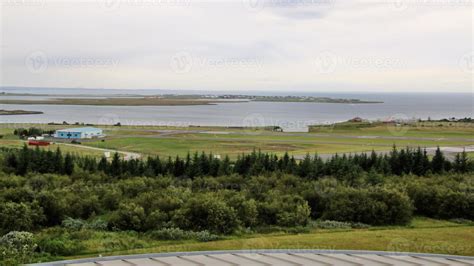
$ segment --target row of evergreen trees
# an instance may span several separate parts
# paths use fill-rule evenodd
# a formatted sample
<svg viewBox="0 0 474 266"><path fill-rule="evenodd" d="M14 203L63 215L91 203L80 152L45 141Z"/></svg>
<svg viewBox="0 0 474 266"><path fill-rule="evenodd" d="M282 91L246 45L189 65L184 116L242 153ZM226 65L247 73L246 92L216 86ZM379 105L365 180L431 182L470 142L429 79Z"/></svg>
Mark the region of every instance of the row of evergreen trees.
<svg viewBox="0 0 474 266"><path fill-rule="evenodd" d="M453 162L448 161L438 147L431 161L426 151L420 148L414 149L407 148L399 150L395 147L389 154L377 154L374 150L371 154L335 155L326 161L317 155L306 155L300 162L286 153L282 156L255 151L249 154L241 154L235 161L231 161L227 155L224 159L217 158L212 154L199 153L189 154L184 158L179 157L163 159L159 157L150 157L143 159L124 160L116 153L110 161L104 157L99 160L86 156L73 156L68 153L63 155L59 148L54 152L40 149L30 149L25 145L21 150L4 149L4 168L8 171L20 175L25 175L30 172L63 174L70 175L74 172L75 167L93 173L102 172L112 177L131 176L153 176L168 175L179 177L192 178L202 176L222 176L234 173L245 176L277 172L291 174L307 178L314 179L324 176L334 176L341 179L349 179L357 177L363 172L373 172L385 175L398 175L413 174L421 176L431 173L438 174L451 171L461 173L474 171L474 163L469 160L465 152L458 154Z"/></svg>

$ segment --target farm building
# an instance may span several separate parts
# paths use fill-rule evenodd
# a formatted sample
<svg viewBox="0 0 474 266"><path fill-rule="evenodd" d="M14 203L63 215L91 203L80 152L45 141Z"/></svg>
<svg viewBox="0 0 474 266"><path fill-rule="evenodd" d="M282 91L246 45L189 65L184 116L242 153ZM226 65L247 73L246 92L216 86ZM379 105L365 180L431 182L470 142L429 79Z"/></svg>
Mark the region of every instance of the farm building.
<svg viewBox="0 0 474 266"><path fill-rule="evenodd" d="M55 138L70 139L86 139L102 137L104 136L102 129L91 127L85 127L81 128L71 128L59 130L56 131L54 135Z"/></svg>

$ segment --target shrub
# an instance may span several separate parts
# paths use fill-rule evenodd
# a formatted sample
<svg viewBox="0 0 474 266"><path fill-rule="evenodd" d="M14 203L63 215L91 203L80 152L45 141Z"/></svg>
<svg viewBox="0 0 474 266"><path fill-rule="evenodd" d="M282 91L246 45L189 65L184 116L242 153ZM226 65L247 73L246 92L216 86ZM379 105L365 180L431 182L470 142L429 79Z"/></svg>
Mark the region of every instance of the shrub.
<svg viewBox="0 0 474 266"><path fill-rule="evenodd" d="M88 229L95 230L99 231L106 230L108 225L107 222L99 218L88 222L81 219L74 219L69 217L62 221L62 227L72 230L77 230Z"/></svg>
<svg viewBox="0 0 474 266"><path fill-rule="evenodd" d="M207 242L219 240L221 238L217 235L213 234L206 230L202 231L193 233L194 236L198 241L203 242Z"/></svg>
<svg viewBox="0 0 474 266"><path fill-rule="evenodd" d="M106 221L102 219L98 218L86 223L84 226L84 229L89 229L93 230L102 231L107 229L108 225L107 221Z"/></svg>
<svg viewBox="0 0 474 266"><path fill-rule="evenodd" d="M81 219L74 219L69 217L62 221L62 227L73 230L81 230L84 226L85 222Z"/></svg>
<svg viewBox="0 0 474 266"><path fill-rule="evenodd" d="M161 240L184 240L189 239L192 237L189 232L183 230L179 228L163 228L163 229L151 231L149 235L152 239Z"/></svg>
<svg viewBox="0 0 474 266"><path fill-rule="evenodd" d="M47 234L40 237L38 241L38 246L40 251L48 253L52 255L59 256L64 256L77 255L86 248L80 241L76 239L72 239L71 234L64 230L65 229L57 228L56 229L48 230Z"/></svg>
<svg viewBox="0 0 474 266"><path fill-rule="evenodd" d="M15 265L22 264L28 262L30 258L33 254L37 246L34 239L33 234L28 232L13 231L8 233L0 238L0 261L5 265Z"/></svg>
<svg viewBox="0 0 474 266"><path fill-rule="evenodd" d="M306 200L299 196L293 195L280 195L276 193L268 194L266 201L259 204L258 208L260 220L266 224L270 225L275 224L281 226L303 226L307 224L311 211L308 204Z"/></svg>
<svg viewBox="0 0 474 266"><path fill-rule="evenodd" d="M436 218L452 219L453 218L474 219L474 194L462 191L455 191L459 188L454 188L426 183L422 183L408 188L408 194L414 203L416 214Z"/></svg>
<svg viewBox="0 0 474 266"><path fill-rule="evenodd" d="M329 220L326 220L322 221L318 221L316 222L311 226L319 229L348 229L352 228L351 223L345 222L335 221Z"/></svg>
<svg viewBox="0 0 474 266"><path fill-rule="evenodd" d="M369 190L363 189L345 188L334 193L322 217L323 219L350 222L359 222L373 225L406 224L410 222L412 217L412 204L408 197L405 195L393 190L387 190L378 188Z"/></svg>
<svg viewBox="0 0 474 266"><path fill-rule="evenodd" d="M6 232L13 231L27 231L32 230L45 219L41 208L36 204L18 203L12 202L8 202L0 205L0 231Z"/></svg>
<svg viewBox="0 0 474 266"><path fill-rule="evenodd" d="M237 216L235 210L227 205L223 200L211 194L205 194L190 199L180 211L185 220L180 221L182 227L196 231L208 230L214 233L228 234L232 232L237 228L238 224Z"/></svg>
<svg viewBox="0 0 474 266"><path fill-rule="evenodd" d="M141 231L143 229L146 218L144 209L140 206L134 203L124 203L120 205L119 210L113 212L110 218L109 222L110 226L114 229L129 230Z"/></svg>

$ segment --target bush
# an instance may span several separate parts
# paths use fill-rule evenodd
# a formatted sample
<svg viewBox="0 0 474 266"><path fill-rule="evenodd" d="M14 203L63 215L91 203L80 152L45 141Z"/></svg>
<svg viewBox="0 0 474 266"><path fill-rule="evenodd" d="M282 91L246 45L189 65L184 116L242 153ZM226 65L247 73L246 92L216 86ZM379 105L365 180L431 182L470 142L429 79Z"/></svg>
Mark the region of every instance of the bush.
<svg viewBox="0 0 474 266"><path fill-rule="evenodd" d="M29 231L35 229L44 219L43 210L36 204L18 203L12 202L8 202L0 205L0 231L6 232L13 231Z"/></svg>
<svg viewBox="0 0 474 266"><path fill-rule="evenodd" d="M340 190L333 194L329 203L322 216L323 220L331 220L349 222L363 223L373 225L407 224L411 221L413 205L407 196L397 191L381 189L380 188L368 190L364 189L345 188Z"/></svg>
<svg viewBox="0 0 474 266"><path fill-rule="evenodd" d="M299 196L293 195L280 195L276 193L268 194L266 201L259 204L258 208L260 220L266 224L269 225L275 224L281 226L305 226L309 220L309 218L311 211L306 200Z"/></svg>
<svg viewBox="0 0 474 266"><path fill-rule="evenodd" d="M73 230L81 230L84 226L85 222L81 219L74 219L69 217L62 221L62 227Z"/></svg>
<svg viewBox="0 0 474 266"><path fill-rule="evenodd" d="M124 203L120 205L119 210L113 212L109 220L109 223L112 229L131 230L140 231L144 229L144 225L146 218L144 208L134 203Z"/></svg>
<svg viewBox="0 0 474 266"><path fill-rule="evenodd" d="M85 224L84 229L87 229L101 231L105 230L108 228L108 224L105 220L98 218L99 219L95 219Z"/></svg>
<svg viewBox="0 0 474 266"><path fill-rule="evenodd" d="M351 223L346 222L334 221L329 220L325 220L323 221L318 221L313 224L312 227L320 229L350 229L352 228Z"/></svg>
<svg viewBox="0 0 474 266"><path fill-rule="evenodd" d="M321 229L352 229L350 228L357 229L365 229L370 228L370 225L362 223L355 223L343 222L337 221L325 220L323 221L317 221L311 224L311 227Z"/></svg>
<svg viewBox="0 0 474 266"><path fill-rule="evenodd" d="M8 233L0 238L0 261L5 265L15 265L22 264L28 262L30 258L33 254L37 246L32 233L26 232L13 231Z"/></svg>
<svg viewBox="0 0 474 266"><path fill-rule="evenodd" d="M205 231L195 232L193 234L196 239L201 242L207 242L219 240L220 238L218 235L212 234L208 231L206 229Z"/></svg>
<svg viewBox="0 0 474 266"><path fill-rule="evenodd" d="M470 220L474 219L474 194L462 191L456 191L457 188L451 188L443 186L424 183L421 183L409 188L408 191L410 197L414 203L416 214L423 215L428 217L448 219L461 218Z"/></svg>
<svg viewBox="0 0 474 266"><path fill-rule="evenodd" d="M62 227L72 230L77 230L88 229L95 230L99 231L106 230L108 225L107 222L99 218L88 222L81 219L74 219L69 217L62 221Z"/></svg>
<svg viewBox="0 0 474 266"><path fill-rule="evenodd" d="M196 231L208 230L214 233L230 234L237 228L238 224L237 216L235 210L229 206L221 199L212 194L205 194L191 198L180 211L183 220L179 221L182 227Z"/></svg>
<svg viewBox="0 0 474 266"><path fill-rule="evenodd" d="M165 228L163 229L152 231L148 234L152 239L161 240L184 240L189 239L193 236L188 232L178 228Z"/></svg>
<svg viewBox="0 0 474 266"><path fill-rule="evenodd" d="M66 256L77 255L86 248L79 240L72 239L71 234L63 229L54 229L48 231L46 235L42 236L38 241L38 246L40 251L48 253L52 255L59 256Z"/></svg>

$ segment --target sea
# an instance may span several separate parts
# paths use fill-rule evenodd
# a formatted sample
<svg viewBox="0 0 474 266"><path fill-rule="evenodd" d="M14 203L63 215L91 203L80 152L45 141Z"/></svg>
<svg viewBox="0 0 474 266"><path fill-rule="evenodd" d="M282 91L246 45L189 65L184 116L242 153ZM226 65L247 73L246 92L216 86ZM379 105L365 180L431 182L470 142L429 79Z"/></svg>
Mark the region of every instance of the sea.
<svg viewBox="0 0 474 266"><path fill-rule="evenodd" d="M455 118L474 117L474 98L472 93L347 93L317 92L313 93L303 92L238 92L150 90L75 89L74 89L2 87L0 92L13 93L45 94L49 96L10 96L0 95L0 99L26 99L30 100L51 98L78 97L109 97L115 95L134 95L183 94L235 94L258 95L286 95L327 97L379 101L384 103L370 104L305 103L279 102L247 102L237 101L212 105L190 106L85 106L63 105L19 105L1 104L0 109L42 111L44 114L26 115L16 115L0 116L0 123L60 123L64 121L71 124L75 123L96 124L115 124L119 122L123 125L138 126L152 125L157 126L215 126L238 127L280 126L285 132L304 132L308 130L308 126L319 124L332 124L358 117L372 121Z"/></svg>

